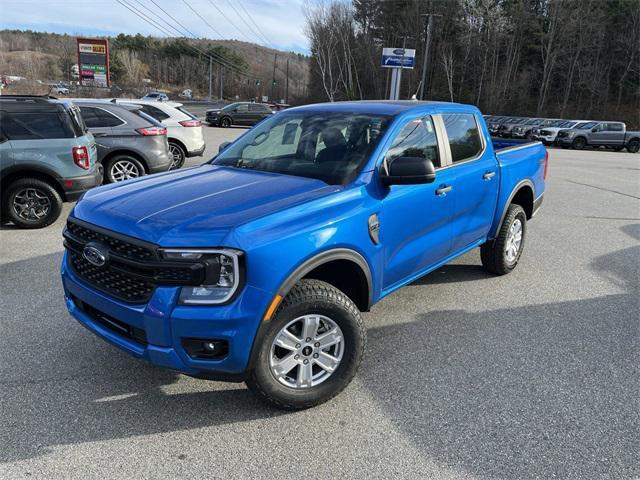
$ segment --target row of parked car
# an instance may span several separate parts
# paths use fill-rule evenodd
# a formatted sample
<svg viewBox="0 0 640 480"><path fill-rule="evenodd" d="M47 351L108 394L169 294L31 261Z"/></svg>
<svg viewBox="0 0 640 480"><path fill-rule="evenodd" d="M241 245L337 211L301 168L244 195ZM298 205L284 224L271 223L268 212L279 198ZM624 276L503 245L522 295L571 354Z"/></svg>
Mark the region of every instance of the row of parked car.
<svg viewBox="0 0 640 480"><path fill-rule="evenodd" d="M624 122L555 119L495 116L489 116L485 117L491 136L532 140L540 140L546 145L555 145L565 148L580 150L588 147L597 148L603 147L619 151L626 148L629 153L637 153L640 149L640 131L628 131Z"/></svg>
<svg viewBox="0 0 640 480"><path fill-rule="evenodd" d="M41 228L54 222L60 214L63 201L75 201L84 191L99 184L122 181L148 174L180 168L187 157L201 156L206 148L200 120L177 102L159 102L147 99L58 99L46 96L0 95L0 169L1 215L3 221L10 221L22 228Z"/></svg>

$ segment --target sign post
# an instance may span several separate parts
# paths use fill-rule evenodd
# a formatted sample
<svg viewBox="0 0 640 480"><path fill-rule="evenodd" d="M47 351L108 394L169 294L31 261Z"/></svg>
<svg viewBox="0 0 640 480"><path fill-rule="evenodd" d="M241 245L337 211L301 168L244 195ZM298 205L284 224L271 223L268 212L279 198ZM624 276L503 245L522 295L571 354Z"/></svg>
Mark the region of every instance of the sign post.
<svg viewBox="0 0 640 480"><path fill-rule="evenodd" d="M391 85L389 95L389 100L399 100L401 79L403 69L413 69L415 65L415 58L416 50L414 49L398 48L383 48L381 66L385 68L392 68Z"/></svg>
<svg viewBox="0 0 640 480"><path fill-rule="evenodd" d="M80 85L87 86L110 87L109 55L108 40L104 39L77 38L78 65L79 69L79 81Z"/></svg>

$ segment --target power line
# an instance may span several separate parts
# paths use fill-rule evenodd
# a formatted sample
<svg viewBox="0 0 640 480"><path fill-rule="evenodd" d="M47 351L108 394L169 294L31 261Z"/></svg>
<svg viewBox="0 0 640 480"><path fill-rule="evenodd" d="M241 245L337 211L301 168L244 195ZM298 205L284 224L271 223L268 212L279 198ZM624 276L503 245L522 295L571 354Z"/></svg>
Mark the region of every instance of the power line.
<svg viewBox="0 0 640 480"><path fill-rule="evenodd" d="M227 2L234 11L240 18L243 22L249 29L257 38L260 38L260 34L255 31L252 26L248 23L244 17L236 8L231 1L227 0ZM266 42L274 48L275 48L271 42L265 37L263 37Z"/></svg>
<svg viewBox="0 0 640 480"><path fill-rule="evenodd" d="M209 0L209 2L235 29L245 38L250 42L254 41L248 36L229 18L227 16L222 9L221 9L211 0ZM264 41L258 37L255 37L259 39L259 43L260 42Z"/></svg>
<svg viewBox="0 0 640 480"><path fill-rule="evenodd" d="M249 19L253 24L258 32L267 42L270 45L275 49L277 49L275 46L262 31L259 26L255 21L250 13L244 6L241 0L237 0L238 3L241 8L246 14Z"/></svg>
<svg viewBox="0 0 640 480"><path fill-rule="evenodd" d="M187 7L197 15L212 31L222 39L223 35L218 32L207 20L194 9L193 8L186 0L183 0L183 1Z"/></svg>
<svg viewBox="0 0 640 480"><path fill-rule="evenodd" d="M208 53L188 43L185 45L192 50L197 52L211 59L216 63L239 75L249 78L253 78L253 77L232 64L225 58L214 52ZM165 29L162 25L148 17L134 6L130 4L125 0L116 0L116 1L146 22L162 32L169 37L173 37L175 35ZM172 26L170 27L186 38L180 30ZM174 19L179 25L179 22ZM160 6L159 8L164 11ZM152 0L154 4L156 3Z"/></svg>

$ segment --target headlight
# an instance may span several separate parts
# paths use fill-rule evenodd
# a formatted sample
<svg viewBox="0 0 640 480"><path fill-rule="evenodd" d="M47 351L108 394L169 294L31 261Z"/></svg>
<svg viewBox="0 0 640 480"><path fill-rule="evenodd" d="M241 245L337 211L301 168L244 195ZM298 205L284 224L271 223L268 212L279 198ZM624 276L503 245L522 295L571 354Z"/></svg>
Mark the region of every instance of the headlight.
<svg viewBox="0 0 640 480"><path fill-rule="evenodd" d="M169 260L191 262L199 262L206 265L206 277L203 285L195 286L182 286L178 303L185 305L210 305L226 303L238 290L241 280L241 260L242 252L231 249L163 249L159 251L164 259Z"/></svg>

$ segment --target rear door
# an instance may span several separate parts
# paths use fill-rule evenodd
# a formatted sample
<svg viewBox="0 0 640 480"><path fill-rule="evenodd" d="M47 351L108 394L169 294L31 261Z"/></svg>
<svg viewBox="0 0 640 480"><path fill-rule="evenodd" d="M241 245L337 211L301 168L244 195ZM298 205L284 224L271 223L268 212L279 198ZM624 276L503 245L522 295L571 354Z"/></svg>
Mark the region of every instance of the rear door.
<svg viewBox="0 0 640 480"><path fill-rule="evenodd" d="M453 173L451 169L441 168L444 160L434 122L431 116L409 120L397 134L385 155L384 161L388 164L400 156L423 156L432 160L437 169L435 182L429 184L411 185L392 185L387 195L383 200L380 218L380 238L385 250L385 260L383 284L383 290L390 290L444 260L451 251L451 214L453 206L453 197L448 190L453 181Z"/></svg>
<svg viewBox="0 0 640 480"><path fill-rule="evenodd" d="M609 122L605 124L604 137L605 145L618 145L622 146L624 144L625 136L625 128L623 123L617 122Z"/></svg>
<svg viewBox="0 0 640 480"><path fill-rule="evenodd" d="M447 167L455 177L453 181L453 196L455 200L452 207L452 254L472 244L486 238L493 221L497 202L500 171L493 151L488 149L477 117L472 113L443 113L441 116L451 157L451 165Z"/></svg>

